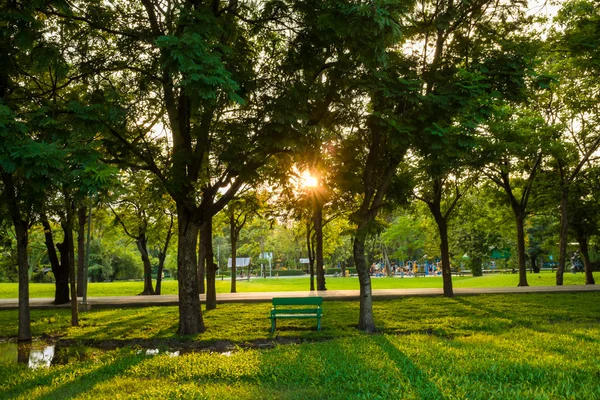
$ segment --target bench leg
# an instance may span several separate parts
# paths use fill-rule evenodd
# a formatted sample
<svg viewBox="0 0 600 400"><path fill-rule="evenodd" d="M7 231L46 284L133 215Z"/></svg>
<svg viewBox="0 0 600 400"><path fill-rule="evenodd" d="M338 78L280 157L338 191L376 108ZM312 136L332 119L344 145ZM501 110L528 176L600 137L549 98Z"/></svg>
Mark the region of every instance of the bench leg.
<svg viewBox="0 0 600 400"><path fill-rule="evenodd" d="M318 331L322 330L321 329L321 324L320 317L317 318L318 323L317 326L318 324L317 328L318 326Z"/></svg>
<svg viewBox="0 0 600 400"><path fill-rule="evenodd" d="M272 324L272 334L275 330L276 326L276 320L275 318L271 318Z"/></svg>

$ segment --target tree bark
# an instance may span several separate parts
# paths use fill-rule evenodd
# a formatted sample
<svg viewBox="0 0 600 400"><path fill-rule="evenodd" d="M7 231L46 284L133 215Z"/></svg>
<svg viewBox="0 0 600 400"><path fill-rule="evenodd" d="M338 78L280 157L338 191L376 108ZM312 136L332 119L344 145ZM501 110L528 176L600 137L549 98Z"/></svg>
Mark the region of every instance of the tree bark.
<svg viewBox="0 0 600 400"><path fill-rule="evenodd" d="M445 297L454 297L449 252L448 231L447 222L441 212L441 205L438 201L432 203L427 203L433 215L437 225L440 237L440 248L442 263L443 292Z"/></svg>
<svg viewBox="0 0 600 400"><path fill-rule="evenodd" d="M27 253L28 243L28 235L27 224L21 220L16 221L13 219L16 234L17 244L17 258L18 266L19 288L19 297L18 336L18 341L29 341L32 339L30 325L29 291L28 280L28 269L29 269Z"/></svg>
<svg viewBox="0 0 600 400"><path fill-rule="evenodd" d="M307 223L306 234L307 251L308 255L309 263L309 270L310 276L309 281L310 287L310 291L315 291L314 277L315 279L314 262L315 262L313 254L313 250L311 234L310 223Z"/></svg>
<svg viewBox="0 0 600 400"><path fill-rule="evenodd" d="M519 277L519 282L518 286L529 286L527 280L526 262L525 245L524 222L524 213L520 210L514 210L517 230L517 245L518 255Z"/></svg>
<svg viewBox="0 0 600 400"><path fill-rule="evenodd" d="M194 220L193 213L188 210L182 205L177 204L178 222L178 254L177 259L179 288L178 293L179 323L178 334L183 335L190 335L199 333L205 331L200 304L197 271L196 247L200 225Z"/></svg>
<svg viewBox="0 0 600 400"><path fill-rule="evenodd" d="M152 278L152 268L149 257L147 247L147 239L145 233L141 233L136 240L136 244L140 253L143 264L144 276L144 287L143 291L140 295L153 295L154 293Z"/></svg>
<svg viewBox="0 0 600 400"><path fill-rule="evenodd" d="M531 269L533 273L538 273L540 272L540 268L537 263L537 254L535 253L530 254Z"/></svg>
<svg viewBox="0 0 600 400"><path fill-rule="evenodd" d="M568 210L567 206L568 202L568 189L564 184L561 193L561 198L560 209L561 213L560 224L560 236L559 259L559 263L556 274L556 286L563 286L563 277L566 264L567 245L568 235Z"/></svg>
<svg viewBox="0 0 600 400"><path fill-rule="evenodd" d="M200 294L206 294L205 285L206 259L206 242L204 225L201 225L199 229L198 242L198 268L197 275L199 291Z"/></svg>
<svg viewBox="0 0 600 400"><path fill-rule="evenodd" d="M85 246L85 227L87 220L87 208L85 205L81 205L78 209L77 214L78 218L77 241L77 296L81 297L83 296L84 280Z"/></svg>
<svg viewBox="0 0 600 400"><path fill-rule="evenodd" d="M317 280L317 290L322 291L327 290L325 283L325 274L323 262L323 226L322 213L323 207L322 202L315 198L314 222L315 236L315 256Z"/></svg>
<svg viewBox="0 0 600 400"><path fill-rule="evenodd" d="M217 309L216 298L216 265L214 262L214 255L212 243L212 216L211 218L206 219L201 228L201 236L204 244L205 254L206 288L206 310Z"/></svg>
<svg viewBox="0 0 600 400"><path fill-rule="evenodd" d="M235 218L234 214L232 212L230 215L230 230L231 252L231 293L236 293L237 291L236 282L237 284L237 264L236 260L237 254L237 246L238 234L236 229Z"/></svg>
<svg viewBox="0 0 600 400"><path fill-rule="evenodd" d="M353 253L360 284L360 298L359 305L360 311L359 316L358 329L365 331L367 333L371 333L375 332L374 318L372 308L372 302L373 304L371 282L364 254L365 250L366 233L360 232L360 227L353 242Z"/></svg>
<svg viewBox="0 0 600 400"><path fill-rule="evenodd" d="M169 246L173 233L172 229L173 227L173 216L171 213L170 218L170 223L165 240L163 248L159 253L158 257L159 259L156 285L154 293L156 295L161 295L161 290L162 276L164 268L164 264L166 259L167 253Z"/></svg>
<svg viewBox="0 0 600 400"><path fill-rule="evenodd" d="M587 235L581 232L577 232L577 239L580 247L580 251L583 259L585 275L586 277L586 285L594 285L595 281L593 275L592 267L589 256L588 241Z"/></svg>
<svg viewBox="0 0 600 400"><path fill-rule="evenodd" d="M44 229L45 242L52 271L55 278L55 293L54 304L64 304L70 302L69 287L69 273L67 265L62 265L58 258L50 224L45 214L42 211L41 216L41 222Z"/></svg>
<svg viewBox="0 0 600 400"><path fill-rule="evenodd" d="M76 280L75 270L74 243L73 231L74 225L74 204L65 190L65 221L61 224L64 234L64 239L62 244L61 257L61 264L65 265L68 270L69 274L71 301L71 326L78 326L78 304Z"/></svg>

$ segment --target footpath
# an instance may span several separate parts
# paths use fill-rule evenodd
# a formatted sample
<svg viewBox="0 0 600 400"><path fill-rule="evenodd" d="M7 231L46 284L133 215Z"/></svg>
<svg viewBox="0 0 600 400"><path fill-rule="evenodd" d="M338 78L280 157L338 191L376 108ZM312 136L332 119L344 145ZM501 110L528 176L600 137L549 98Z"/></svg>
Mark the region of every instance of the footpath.
<svg viewBox="0 0 600 400"><path fill-rule="evenodd" d="M325 301L357 301L360 295L359 290L329 290L323 291L250 292L236 293L217 293L217 303L234 303L271 302L273 297L283 297L322 296ZM558 293L596 292L600 291L600 285L571 285L569 286L538 286L516 287L480 288L454 288L454 296L496 294ZM100 297L88 297L88 302L91 308L114 308L160 306L174 306L178 304L178 295L161 295L159 296L122 296ZM373 299L394 299L406 297L425 296L435 297L443 295L443 290L438 288L423 288L421 289L385 289L373 290ZM54 305L51 298L30 298L30 309L70 308L70 304ZM18 299L0 299L0 310L18 309ZM200 295L201 302L205 301L205 295Z"/></svg>

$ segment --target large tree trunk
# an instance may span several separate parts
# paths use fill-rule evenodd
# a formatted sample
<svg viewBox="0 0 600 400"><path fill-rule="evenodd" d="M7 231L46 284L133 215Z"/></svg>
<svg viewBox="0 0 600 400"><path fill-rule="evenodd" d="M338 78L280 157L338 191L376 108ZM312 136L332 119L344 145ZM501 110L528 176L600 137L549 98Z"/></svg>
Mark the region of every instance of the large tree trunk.
<svg viewBox="0 0 600 400"><path fill-rule="evenodd" d="M561 191L561 198L560 209L561 213L560 224L560 236L559 240L560 244L559 253L559 263L556 274L556 286L563 286L563 278L566 262L567 247L568 231L568 217L567 213L568 193L568 187L563 187Z"/></svg>
<svg viewBox="0 0 600 400"><path fill-rule="evenodd" d="M199 223L193 220L193 214L182 205L178 205L178 254L177 259L179 292L178 290L179 324L178 333L181 335L189 335L199 333L205 331L200 305L197 271L196 248L199 230Z"/></svg>
<svg viewBox="0 0 600 400"><path fill-rule="evenodd" d="M143 264L144 276L144 287L143 291L140 295L153 295L154 293L152 278L152 268L148 253L147 246L147 239L145 233L141 233L136 240L136 244L140 253Z"/></svg>
<svg viewBox="0 0 600 400"><path fill-rule="evenodd" d="M453 290L451 268L450 264L447 222L441 212L441 204L436 202L437 203L428 203L430 210L432 213L437 224L440 237L440 249L442 261L443 292L445 297L453 297Z"/></svg>
<svg viewBox="0 0 600 400"><path fill-rule="evenodd" d="M365 258L365 244L366 234L362 233L359 228L354 239L353 248L353 253L355 265L357 269L360 285L360 298L359 305L360 309L358 327L359 329L369 333L375 332L374 318L372 308L372 302L373 304L371 281Z"/></svg>
<svg viewBox="0 0 600 400"><path fill-rule="evenodd" d="M231 293L236 293L237 291L236 285L237 275L237 265L236 261L237 253L237 242L238 238L236 229L235 224L235 220L233 214L231 214L230 219L230 230L231 252Z"/></svg>
<svg viewBox="0 0 600 400"><path fill-rule="evenodd" d="M519 268L519 282L518 286L529 286L527 280L525 245L524 222L524 213L519 210L514 210L516 223L517 233L518 264Z"/></svg>
<svg viewBox="0 0 600 400"><path fill-rule="evenodd" d="M74 205L70 197L65 191L65 221L61 224L64 234L64 238L61 248L61 264L65 265L68 270L69 274L71 301L71 326L78 326L78 304L76 278L75 272L74 241L73 233L74 223Z"/></svg>
<svg viewBox="0 0 600 400"><path fill-rule="evenodd" d="M45 213L41 212L41 222L44 229L45 242L52 271L55 278L55 293L54 304L64 304L70 302L69 287L69 278L68 267L61 264L58 258L52 232L51 227Z"/></svg>
<svg viewBox="0 0 600 400"><path fill-rule="evenodd" d="M593 276L592 267L589 257L588 242L587 235L581 232L577 232L577 239L580 247L580 251L583 259L585 275L586 277L586 284L592 285L596 283Z"/></svg>
<svg viewBox="0 0 600 400"><path fill-rule="evenodd" d="M197 275L199 291L200 294L205 294L205 282L206 260L206 245L204 231L204 225L199 227L198 244L198 260Z"/></svg>
<svg viewBox="0 0 600 400"><path fill-rule="evenodd" d="M78 209L77 215L78 217L77 242L77 296L81 297L83 296L84 280L85 248L85 228L87 216L87 208L85 205L81 205Z"/></svg>
<svg viewBox="0 0 600 400"><path fill-rule="evenodd" d="M309 262L309 270L310 276L309 281L310 287L310 291L314 291L315 289L314 279L315 277L314 265L314 261L312 241L311 235L310 222L307 222L306 232L306 236L307 250Z"/></svg>
<svg viewBox="0 0 600 400"><path fill-rule="evenodd" d="M206 282L206 310L216 309L216 265L214 262L214 256L212 242L212 217L209 217L204 223L201 228L201 235L205 250Z"/></svg>
<svg viewBox="0 0 600 400"><path fill-rule="evenodd" d="M323 207L321 203L318 199L315 199L316 202L315 207L314 218L315 240L315 260L316 264L317 284L317 290L322 291L326 290L325 279L325 274L323 262L323 230L322 211Z"/></svg>
<svg viewBox="0 0 600 400"><path fill-rule="evenodd" d="M29 269L27 253L28 243L28 237L27 224L23 221L16 221L13 219L16 234L17 244L17 251L18 273L19 280L18 293L19 298L18 333L18 341L29 341L32 339L30 325L29 291L28 280L28 269Z"/></svg>

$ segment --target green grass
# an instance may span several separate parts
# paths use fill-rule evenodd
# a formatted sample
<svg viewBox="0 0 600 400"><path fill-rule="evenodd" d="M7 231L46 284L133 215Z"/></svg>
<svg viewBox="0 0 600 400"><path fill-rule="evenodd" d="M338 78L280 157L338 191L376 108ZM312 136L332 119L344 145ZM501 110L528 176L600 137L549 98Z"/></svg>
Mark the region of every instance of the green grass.
<svg viewBox="0 0 600 400"><path fill-rule="evenodd" d="M0 398L23 399L90 398L331 399L600 399L600 292L567 294L490 295L447 298L408 298L377 302L373 305L379 334L366 335L354 328L358 318L358 304L354 302L324 302L324 330L315 332L315 321L296 320L282 321L275 335L271 334L267 316L270 304L224 304L204 315L208 332L192 337L179 337L174 333L177 323L177 307L158 307L134 309L96 310L82 314L82 327L69 327L69 310L32 310L32 329L35 336L58 335L77 350L78 343L97 344L112 341L145 346L165 347L172 344L202 347L224 341L240 347L228 356L209 352L195 352L172 358L166 354L151 356L139 352L135 346L108 352L89 350L81 361L32 370L17 364L0 363ZM16 310L0 311L0 337L16 336ZM263 350L247 348L250 343L266 343L277 340L294 343Z"/></svg>
<svg viewBox="0 0 600 400"><path fill-rule="evenodd" d="M309 280L306 276L298 278L273 278L267 279L255 278L249 281L245 280L237 280L237 292L305 291L309 289ZM478 277L453 277L453 285L457 288L512 287L518 285L518 274L497 274ZM416 288L442 288L442 278L438 277L396 278L372 278L373 289ZM131 296L139 294L143 289L143 282L132 282L89 283L88 296L93 297L116 296ZM357 278L327 277L326 286L331 290L350 290L359 288ZM528 274L528 281L531 286L555 286L555 274L549 271L538 274ZM30 283L30 298L52 298L54 294L54 285ZM16 283L0 283L0 298L18 298L18 287ZM585 285L585 278L583 274L577 274L565 273L564 278L564 285ZM162 283L162 294L177 294L177 281L169 280ZM230 281L217 279L216 283L217 293L228 293L230 289ZM600 272L595 272L594 277L600 283Z"/></svg>

